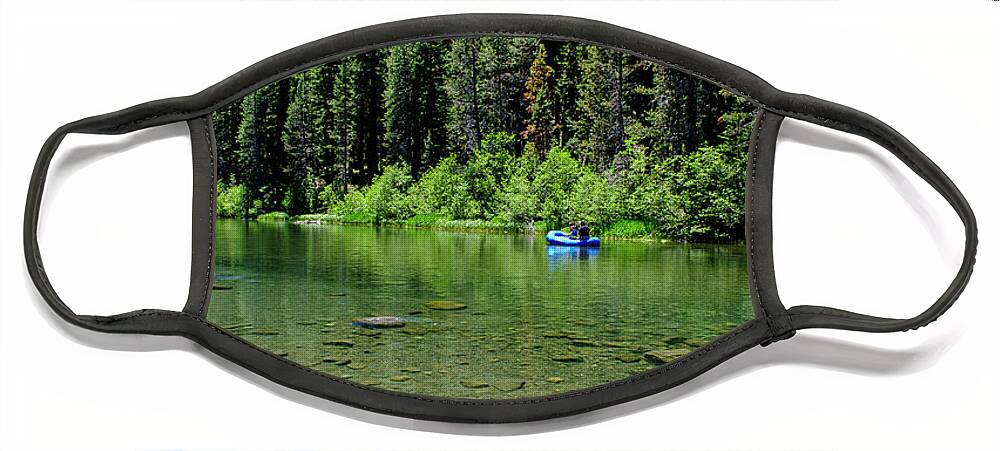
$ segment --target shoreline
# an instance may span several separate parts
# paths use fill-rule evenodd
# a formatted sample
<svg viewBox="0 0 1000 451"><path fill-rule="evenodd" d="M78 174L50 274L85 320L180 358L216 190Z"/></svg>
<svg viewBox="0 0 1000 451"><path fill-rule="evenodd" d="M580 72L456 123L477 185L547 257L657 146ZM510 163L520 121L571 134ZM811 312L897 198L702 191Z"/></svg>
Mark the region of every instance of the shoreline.
<svg viewBox="0 0 1000 451"><path fill-rule="evenodd" d="M529 223L496 223L484 220L454 220L439 218L428 221L414 221L415 217L405 221L370 222L366 221L343 221L337 215L323 214L307 214L292 216L282 213L265 213L254 219L230 218L220 218L246 221L267 222L281 222L298 225L333 225L359 227L429 230L465 233L480 233L504 235L526 235L543 236L550 230L544 221L540 221L533 226L534 233L529 232ZM728 246L745 245L745 241L733 242L684 242L656 236L636 236L600 235L601 240L669 244L696 245L723 245Z"/></svg>

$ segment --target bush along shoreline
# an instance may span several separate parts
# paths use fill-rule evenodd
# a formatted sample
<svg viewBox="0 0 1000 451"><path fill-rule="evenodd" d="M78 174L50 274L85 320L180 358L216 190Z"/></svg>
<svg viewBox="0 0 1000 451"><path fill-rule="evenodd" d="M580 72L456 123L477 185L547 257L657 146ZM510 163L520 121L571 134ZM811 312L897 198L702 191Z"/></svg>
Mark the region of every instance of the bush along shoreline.
<svg viewBox="0 0 1000 451"><path fill-rule="evenodd" d="M743 207L743 166L730 163L745 158L737 148L748 138L746 128L732 124L730 143L724 157L711 147L699 153L656 160L638 152L625 151L628 157L619 168L599 172L583 164L568 151L555 146L543 154L528 146L518 156L515 135L498 133L485 136L478 149L464 165L454 156L446 157L416 178L403 164L390 164L366 186L351 188L343 195L326 185L312 206L324 209L325 213L290 215L284 212L261 212L263 205L252 201L245 186L219 183L217 201L218 216L269 221L325 221L331 223L522 233L533 224L536 232L544 233L546 228L565 228L571 221L586 220L596 235L605 238L666 239L671 241L730 243L742 241Z"/></svg>
<svg viewBox="0 0 1000 451"><path fill-rule="evenodd" d="M699 162L689 161L693 155L673 157L654 162L640 152L632 154L620 169L598 172L580 162L569 152L555 146L543 155L529 148L517 156L514 135L498 133L485 137L478 152L462 165L455 156L446 157L415 179L404 165L390 164L366 186L352 187L344 194L337 193L327 184L313 205L326 211L308 214L290 214L280 211L267 212L259 202L252 202L244 186L219 183L217 200L218 216L269 221L307 222L481 231L499 233L525 233L533 227L536 234L567 226L570 222L585 220L590 224L594 235L604 238L666 240L678 242L731 243L742 241L743 172L741 166L719 161L700 161L714 154L712 148L695 155ZM733 126L734 144L747 138L745 128ZM721 160L741 160L735 144Z"/></svg>
<svg viewBox="0 0 1000 451"><path fill-rule="evenodd" d="M473 233L508 234L522 234L543 236L550 230L557 229L568 231L566 227L551 227L549 223L542 221L521 223L489 221L473 219L451 219L445 216L436 214L422 214L403 220L376 221L374 217L362 214L342 215L323 213L292 215L282 212L269 212L248 220L272 223L286 223L300 225L330 225L434 230ZM655 224L648 221L628 219L614 221L606 227L594 227L594 235L606 240L628 241L686 243L671 239L656 232ZM737 243L718 243L722 244L739 244Z"/></svg>

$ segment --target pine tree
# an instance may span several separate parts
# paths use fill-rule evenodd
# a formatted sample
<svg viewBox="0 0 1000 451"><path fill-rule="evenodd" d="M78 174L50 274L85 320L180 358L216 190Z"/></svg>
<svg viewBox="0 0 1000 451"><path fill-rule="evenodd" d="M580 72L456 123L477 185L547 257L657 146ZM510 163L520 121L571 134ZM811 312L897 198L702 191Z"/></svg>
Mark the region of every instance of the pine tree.
<svg viewBox="0 0 1000 451"><path fill-rule="evenodd" d="M445 121L447 114L447 95L444 91L444 58L445 44L441 42L419 42L399 45L390 49L386 64L385 110L383 123L385 128L384 139L387 157L392 162L403 162L409 167L411 177L418 178L423 169L432 165L447 152L447 133Z"/></svg>
<svg viewBox="0 0 1000 451"><path fill-rule="evenodd" d="M258 209L264 212L282 210L287 179L284 173L285 161L285 154L282 141L282 131L287 116L289 81L285 79L262 87L245 97L242 102L238 141L241 150L239 158L242 171L246 174L245 209Z"/></svg>
<svg viewBox="0 0 1000 451"><path fill-rule="evenodd" d="M532 38L489 37L481 39L482 77L480 81L480 128L483 136L499 132L514 134L521 133L528 116L526 105L523 95L529 72L539 40Z"/></svg>
<svg viewBox="0 0 1000 451"><path fill-rule="evenodd" d="M381 141L384 129L382 120L384 115L383 94L384 88L384 50L375 50L351 58L357 61L357 70L354 82L356 115L355 137L356 141L353 146L352 162L354 169L351 182L356 186L363 186L369 184L376 174L380 172L380 162L383 156Z"/></svg>
<svg viewBox="0 0 1000 451"><path fill-rule="evenodd" d="M553 75L555 71L548 61L548 52L545 43L540 43L534 59L529 69L529 77L525 85L524 97L527 107L529 118L524 129L520 134L524 139L532 142L537 150L544 151L557 144L555 140L558 132L558 125L555 111L556 103L553 90Z"/></svg>
<svg viewBox="0 0 1000 451"><path fill-rule="evenodd" d="M459 150L458 161L464 165L479 148L483 136L480 126L480 100L478 95L480 80L480 41L477 37L470 39L457 39L452 42L447 64L448 92L451 99L449 110L449 122L450 140Z"/></svg>
<svg viewBox="0 0 1000 451"><path fill-rule="evenodd" d="M338 67L334 65L324 65L300 73L290 77L291 100L289 104L282 138L286 155L286 175L289 182L288 193L284 207L287 212L296 214L316 211L320 206L317 198L320 191L331 179L324 173L326 157L330 152L329 125L331 119L336 119L336 113L328 109L328 103L332 94L330 90L332 72Z"/></svg>
<svg viewBox="0 0 1000 451"><path fill-rule="evenodd" d="M586 58L588 45L569 42L565 43L545 42L554 51L550 53L556 56L553 60L554 76L554 98L553 113L555 117L555 144L559 146L575 147L576 143L574 123L579 117L579 88L583 78L583 72L580 66L581 61Z"/></svg>
<svg viewBox="0 0 1000 451"><path fill-rule="evenodd" d="M217 179L226 185L239 183L242 178L242 173L239 169L238 152L238 140L241 118L241 102L237 101L221 108L212 114L212 126L215 138L217 152L216 157Z"/></svg>

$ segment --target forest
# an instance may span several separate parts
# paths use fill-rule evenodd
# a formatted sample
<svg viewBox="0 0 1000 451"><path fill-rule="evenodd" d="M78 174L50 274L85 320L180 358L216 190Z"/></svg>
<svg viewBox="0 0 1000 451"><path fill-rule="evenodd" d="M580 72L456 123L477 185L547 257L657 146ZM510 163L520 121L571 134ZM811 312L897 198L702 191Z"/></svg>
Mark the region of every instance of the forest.
<svg viewBox="0 0 1000 451"><path fill-rule="evenodd" d="M473 228L523 230L528 223L541 230L564 227L569 221L586 220L601 237L652 237L691 242L735 242L743 240L744 195L747 149L754 113L751 103L713 84L633 55L589 44L500 36L401 44L323 64L265 86L213 114L212 121L217 144L218 216L253 219L295 216L342 223L427 225L452 224Z"/></svg>

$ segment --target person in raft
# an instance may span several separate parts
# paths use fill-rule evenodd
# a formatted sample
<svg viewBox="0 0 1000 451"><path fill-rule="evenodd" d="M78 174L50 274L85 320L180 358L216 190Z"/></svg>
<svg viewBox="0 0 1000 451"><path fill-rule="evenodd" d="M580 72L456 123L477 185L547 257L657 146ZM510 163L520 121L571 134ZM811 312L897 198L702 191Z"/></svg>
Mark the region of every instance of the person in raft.
<svg viewBox="0 0 1000 451"><path fill-rule="evenodd" d="M577 237L578 223L572 222L571 223L569 227L570 231L569 232L569 236L575 239Z"/></svg>
<svg viewBox="0 0 1000 451"><path fill-rule="evenodd" d="M586 222L581 220L579 226L577 230L577 239L580 241L585 241L590 239L590 229Z"/></svg>

